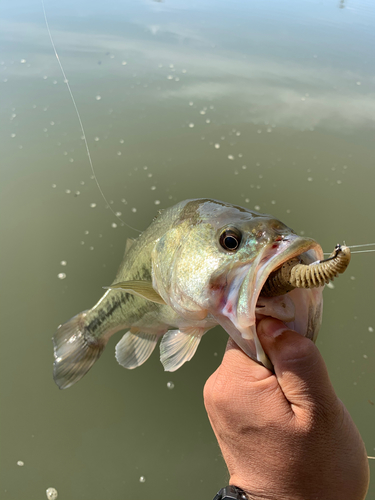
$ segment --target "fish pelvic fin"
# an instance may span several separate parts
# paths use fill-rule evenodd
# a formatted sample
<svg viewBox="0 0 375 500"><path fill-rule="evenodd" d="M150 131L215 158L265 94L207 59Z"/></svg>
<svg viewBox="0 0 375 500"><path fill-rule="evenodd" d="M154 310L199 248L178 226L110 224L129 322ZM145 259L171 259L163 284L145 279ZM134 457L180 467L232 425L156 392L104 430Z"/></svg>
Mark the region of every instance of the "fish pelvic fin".
<svg viewBox="0 0 375 500"><path fill-rule="evenodd" d="M156 345L158 338L157 334L137 331L136 334L129 330L116 345L115 352L116 359L121 366L128 369L133 369L143 364L151 355Z"/></svg>
<svg viewBox="0 0 375 500"><path fill-rule="evenodd" d="M175 371L179 368L186 362L190 360L194 355L200 342L202 336L207 330L196 328L187 328L182 331L178 330L170 330L164 335L160 344L160 360L164 367L164 370L171 372Z"/></svg>
<svg viewBox="0 0 375 500"><path fill-rule="evenodd" d="M104 349L106 341L93 339L85 326L84 320L86 315L86 310L70 319L69 321L59 327L52 339L54 348L54 363L53 374L54 380L60 389L65 389L71 386L81 379L89 370L102 353Z"/></svg>

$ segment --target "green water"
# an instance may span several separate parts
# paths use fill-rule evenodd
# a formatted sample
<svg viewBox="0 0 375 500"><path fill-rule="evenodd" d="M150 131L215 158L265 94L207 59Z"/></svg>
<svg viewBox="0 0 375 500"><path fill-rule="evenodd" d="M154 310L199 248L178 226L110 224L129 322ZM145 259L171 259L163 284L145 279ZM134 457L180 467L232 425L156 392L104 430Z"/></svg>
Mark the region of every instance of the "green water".
<svg viewBox="0 0 375 500"><path fill-rule="evenodd" d="M128 224L144 230L158 210L186 198L211 197L273 214L295 230L318 240L328 253L338 241L352 244L375 243L375 140L375 7L371 0L232 2L215 1L46 1L51 31L82 117L98 180L112 207ZM47 487L57 488L60 500L146 499L210 499L227 481L227 473L203 406L202 390L206 379L219 365L228 335L218 328L205 336L193 360L173 374L164 373L156 352L140 369L127 372L114 360L114 347L120 336L113 337L101 359L84 379L67 391L59 391L52 380L52 344L50 339L58 325L80 311L91 307L103 293L101 287L111 282L122 257L126 239L138 234L120 223L107 208L93 180L76 114L49 40L41 3L17 0L1 3L0 89L1 123L1 379L1 440L0 499L44 499ZM338 394L351 413L363 437L369 455L375 456L375 253L353 255L349 270L325 292L324 319L318 342ZM367 500L375 500L374 481Z"/></svg>

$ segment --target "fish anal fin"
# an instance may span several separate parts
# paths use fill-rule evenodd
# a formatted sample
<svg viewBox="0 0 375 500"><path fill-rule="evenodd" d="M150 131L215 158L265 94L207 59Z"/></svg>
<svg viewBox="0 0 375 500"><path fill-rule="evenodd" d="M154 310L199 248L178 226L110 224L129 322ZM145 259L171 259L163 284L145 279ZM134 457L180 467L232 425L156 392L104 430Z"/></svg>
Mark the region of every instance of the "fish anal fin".
<svg viewBox="0 0 375 500"><path fill-rule="evenodd" d="M156 345L158 338L157 334L142 332L137 328L133 328L127 332L117 344L115 349L116 353L115 355L119 364L128 369L133 369L143 364L149 357L152 353Z"/></svg>
<svg viewBox="0 0 375 500"><path fill-rule="evenodd" d="M54 380L60 389L64 389L70 387L82 378L92 366L102 353L106 344L106 341L97 341L91 338L89 332L85 329L84 319L87 312L82 312L72 318L67 322L59 327L53 338L54 352L54 368L53 372Z"/></svg>
<svg viewBox="0 0 375 500"><path fill-rule="evenodd" d="M194 355L200 342L201 338L208 329L194 328L187 328L182 330L170 330L164 335L160 344L160 359L165 371L173 372L180 368L183 364L191 359Z"/></svg>
<svg viewBox="0 0 375 500"><path fill-rule="evenodd" d="M154 289L151 281L138 281L134 280L132 281L126 281L113 284L108 287L102 287L105 289L113 290L120 289L128 293L139 296L153 302L165 305L165 302L162 298Z"/></svg>

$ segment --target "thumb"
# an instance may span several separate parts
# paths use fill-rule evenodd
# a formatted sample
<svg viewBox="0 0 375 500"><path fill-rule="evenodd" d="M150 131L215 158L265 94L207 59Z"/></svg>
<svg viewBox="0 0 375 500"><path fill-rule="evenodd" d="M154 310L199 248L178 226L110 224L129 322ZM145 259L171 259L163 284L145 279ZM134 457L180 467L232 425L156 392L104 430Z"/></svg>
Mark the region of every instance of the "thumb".
<svg viewBox="0 0 375 500"><path fill-rule="evenodd" d="M290 329L282 322L273 318L265 318L258 323L257 331L261 344L273 364L278 382L285 396L290 403L301 408L319 407L323 410L325 409L331 413L333 408L338 402L337 397L331 384L326 366L320 352L312 341L298 333Z"/></svg>

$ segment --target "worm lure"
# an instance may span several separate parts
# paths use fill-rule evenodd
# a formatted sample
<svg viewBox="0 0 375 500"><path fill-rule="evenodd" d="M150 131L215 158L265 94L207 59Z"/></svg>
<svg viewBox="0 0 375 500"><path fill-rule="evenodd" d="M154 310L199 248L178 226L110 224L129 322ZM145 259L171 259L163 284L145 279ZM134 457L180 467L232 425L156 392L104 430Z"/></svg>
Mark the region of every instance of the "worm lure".
<svg viewBox="0 0 375 500"><path fill-rule="evenodd" d="M305 264L301 263L298 257L291 259L286 262L278 269L270 274L260 294L265 297L273 297L282 295L296 288L313 288L323 286L345 271L349 264L351 257L351 250L346 246L338 244L327 259L314 262L310 264Z"/></svg>

